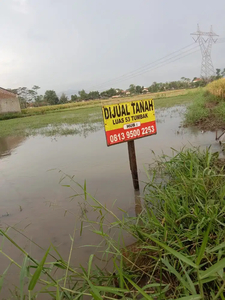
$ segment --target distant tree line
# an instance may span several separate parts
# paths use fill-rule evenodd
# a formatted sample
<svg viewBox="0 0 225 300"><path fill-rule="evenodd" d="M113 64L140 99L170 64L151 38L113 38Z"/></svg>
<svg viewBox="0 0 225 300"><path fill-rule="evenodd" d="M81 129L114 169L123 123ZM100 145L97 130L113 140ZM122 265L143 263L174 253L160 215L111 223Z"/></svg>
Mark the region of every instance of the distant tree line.
<svg viewBox="0 0 225 300"><path fill-rule="evenodd" d="M196 78L196 77L192 80L188 78L184 77L177 81L173 81L164 83L158 82L153 82L151 86L147 87L131 84L128 89L124 90L117 88L111 88L102 92L96 91L91 91L87 93L84 89L78 92L78 95L73 94L70 99L63 92L59 98L54 90L46 90L44 95L38 95L39 86L35 85L30 89L26 87L20 87L16 89L10 90L18 95L21 106L21 108L25 108L29 106L41 106L62 104L71 102L88 101L88 100L105 99L113 97L119 97L131 95L135 95L147 93L154 93L178 89L186 89L204 86L209 82L220 78L225 77L225 68L223 69L216 69L216 75L210 78L210 80L206 80L203 78Z"/></svg>
<svg viewBox="0 0 225 300"><path fill-rule="evenodd" d="M45 94L43 95L39 95L37 91L41 88L35 84L30 90L26 87L20 87L16 89L11 89L11 91L17 94L20 102L21 108L26 108L30 106L36 106L34 107L51 105L62 104L70 102L69 98L63 92L59 98L54 90L46 90Z"/></svg>

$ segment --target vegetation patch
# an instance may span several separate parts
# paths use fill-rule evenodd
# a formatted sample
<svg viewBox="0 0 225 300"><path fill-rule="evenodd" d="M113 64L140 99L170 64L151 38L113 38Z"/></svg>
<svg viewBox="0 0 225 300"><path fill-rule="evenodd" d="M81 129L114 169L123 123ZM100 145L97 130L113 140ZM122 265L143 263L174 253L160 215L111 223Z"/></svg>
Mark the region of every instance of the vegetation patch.
<svg viewBox="0 0 225 300"><path fill-rule="evenodd" d="M107 104L137 100L149 98L159 99L167 99L168 97L172 99L175 97L186 95L191 93L194 91L182 89L184 90L178 90L162 92L156 93L135 95L128 97L121 97L114 99L112 98L104 100L103 99L99 99L77 102L71 102L59 104L34 107L25 108L21 110L21 113L14 113L0 114L0 121L5 120L17 118L21 118L30 116L41 115L55 112L56 113L61 111L74 110L82 108L87 108L98 107Z"/></svg>
<svg viewBox="0 0 225 300"><path fill-rule="evenodd" d="M206 90L213 95L219 98L220 99L225 100L225 78L220 78L222 79L216 80L212 82L207 85Z"/></svg>
<svg viewBox="0 0 225 300"><path fill-rule="evenodd" d="M97 123L102 121L101 109L100 111L98 107L88 107L84 109L72 109L68 110L58 111L58 113L51 113L40 115L29 116L25 118L20 118L8 120L0 121L0 137L11 136L26 136L39 134L56 136L54 135L63 135L69 131L61 129L67 125L69 126L73 125L84 124L92 124ZM51 127L51 131L45 129Z"/></svg>
<svg viewBox="0 0 225 300"><path fill-rule="evenodd" d="M185 126L193 125L203 130L216 130L225 128L225 78L224 78L214 81L207 85L205 91L202 91L194 100L192 104L188 107L187 112L185 116L185 123L184 121Z"/></svg>
<svg viewBox="0 0 225 300"><path fill-rule="evenodd" d="M18 112L19 113L10 113L0 114L0 122L1 120L5 120L19 118L23 117L23 114Z"/></svg>

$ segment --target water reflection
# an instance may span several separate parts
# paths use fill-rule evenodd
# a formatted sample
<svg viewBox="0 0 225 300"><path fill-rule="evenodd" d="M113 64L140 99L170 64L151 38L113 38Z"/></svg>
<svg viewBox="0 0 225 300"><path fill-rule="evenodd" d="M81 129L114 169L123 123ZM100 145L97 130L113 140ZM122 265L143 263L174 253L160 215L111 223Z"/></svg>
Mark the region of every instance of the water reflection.
<svg viewBox="0 0 225 300"><path fill-rule="evenodd" d="M0 159L6 156L11 155L11 151L19 146L25 139L24 137L19 137L15 136L17 137L7 137L1 138L0 136Z"/></svg>
<svg viewBox="0 0 225 300"><path fill-rule="evenodd" d="M137 217L142 211L142 200L141 200L142 198L140 192L141 191L134 191L135 207L135 213Z"/></svg>

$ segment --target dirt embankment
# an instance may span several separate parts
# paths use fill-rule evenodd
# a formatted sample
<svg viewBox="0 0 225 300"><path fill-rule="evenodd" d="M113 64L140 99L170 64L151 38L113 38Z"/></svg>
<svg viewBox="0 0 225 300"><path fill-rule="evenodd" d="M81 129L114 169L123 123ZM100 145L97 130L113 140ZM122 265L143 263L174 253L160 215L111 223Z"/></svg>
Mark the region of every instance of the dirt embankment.
<svg viewBox="0 0 225 300"><path fill-rule="evenodd" d="M195 123L195 126L199 128L200 130L209 131L221 130L225 130L225 122L221 120L218 120L214 115L213 117L212 115L208 117L200 120Z"/></svg>
<svg viewBox="0 0 225 300"><path fill-rule="evenodd" d="M201 130L208 131L222 130L225 130L225 117L223 118L218 116L218 113L216 113L216 110L219 104L219 102L206 102L205 105L205 109L207 110L208 114L208 116L200 119L197 121L193 124Z"/></svg>

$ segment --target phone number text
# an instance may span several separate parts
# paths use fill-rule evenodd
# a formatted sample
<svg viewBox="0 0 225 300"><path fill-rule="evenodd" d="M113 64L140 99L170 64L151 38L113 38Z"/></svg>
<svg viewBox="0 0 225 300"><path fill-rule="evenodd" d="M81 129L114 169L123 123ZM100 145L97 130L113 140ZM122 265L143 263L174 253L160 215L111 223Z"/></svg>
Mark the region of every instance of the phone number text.
<svg viewBox="0 0 225 300"><path fill-rule="evenodd" d="M113 143L120 142L125 140L134 139L138 137L141 137L145 135L154 134L155 132L155 127L153 125L139 129L127 130L124 132L119 133L110 135L109 138L111 143Z"/></svg>

